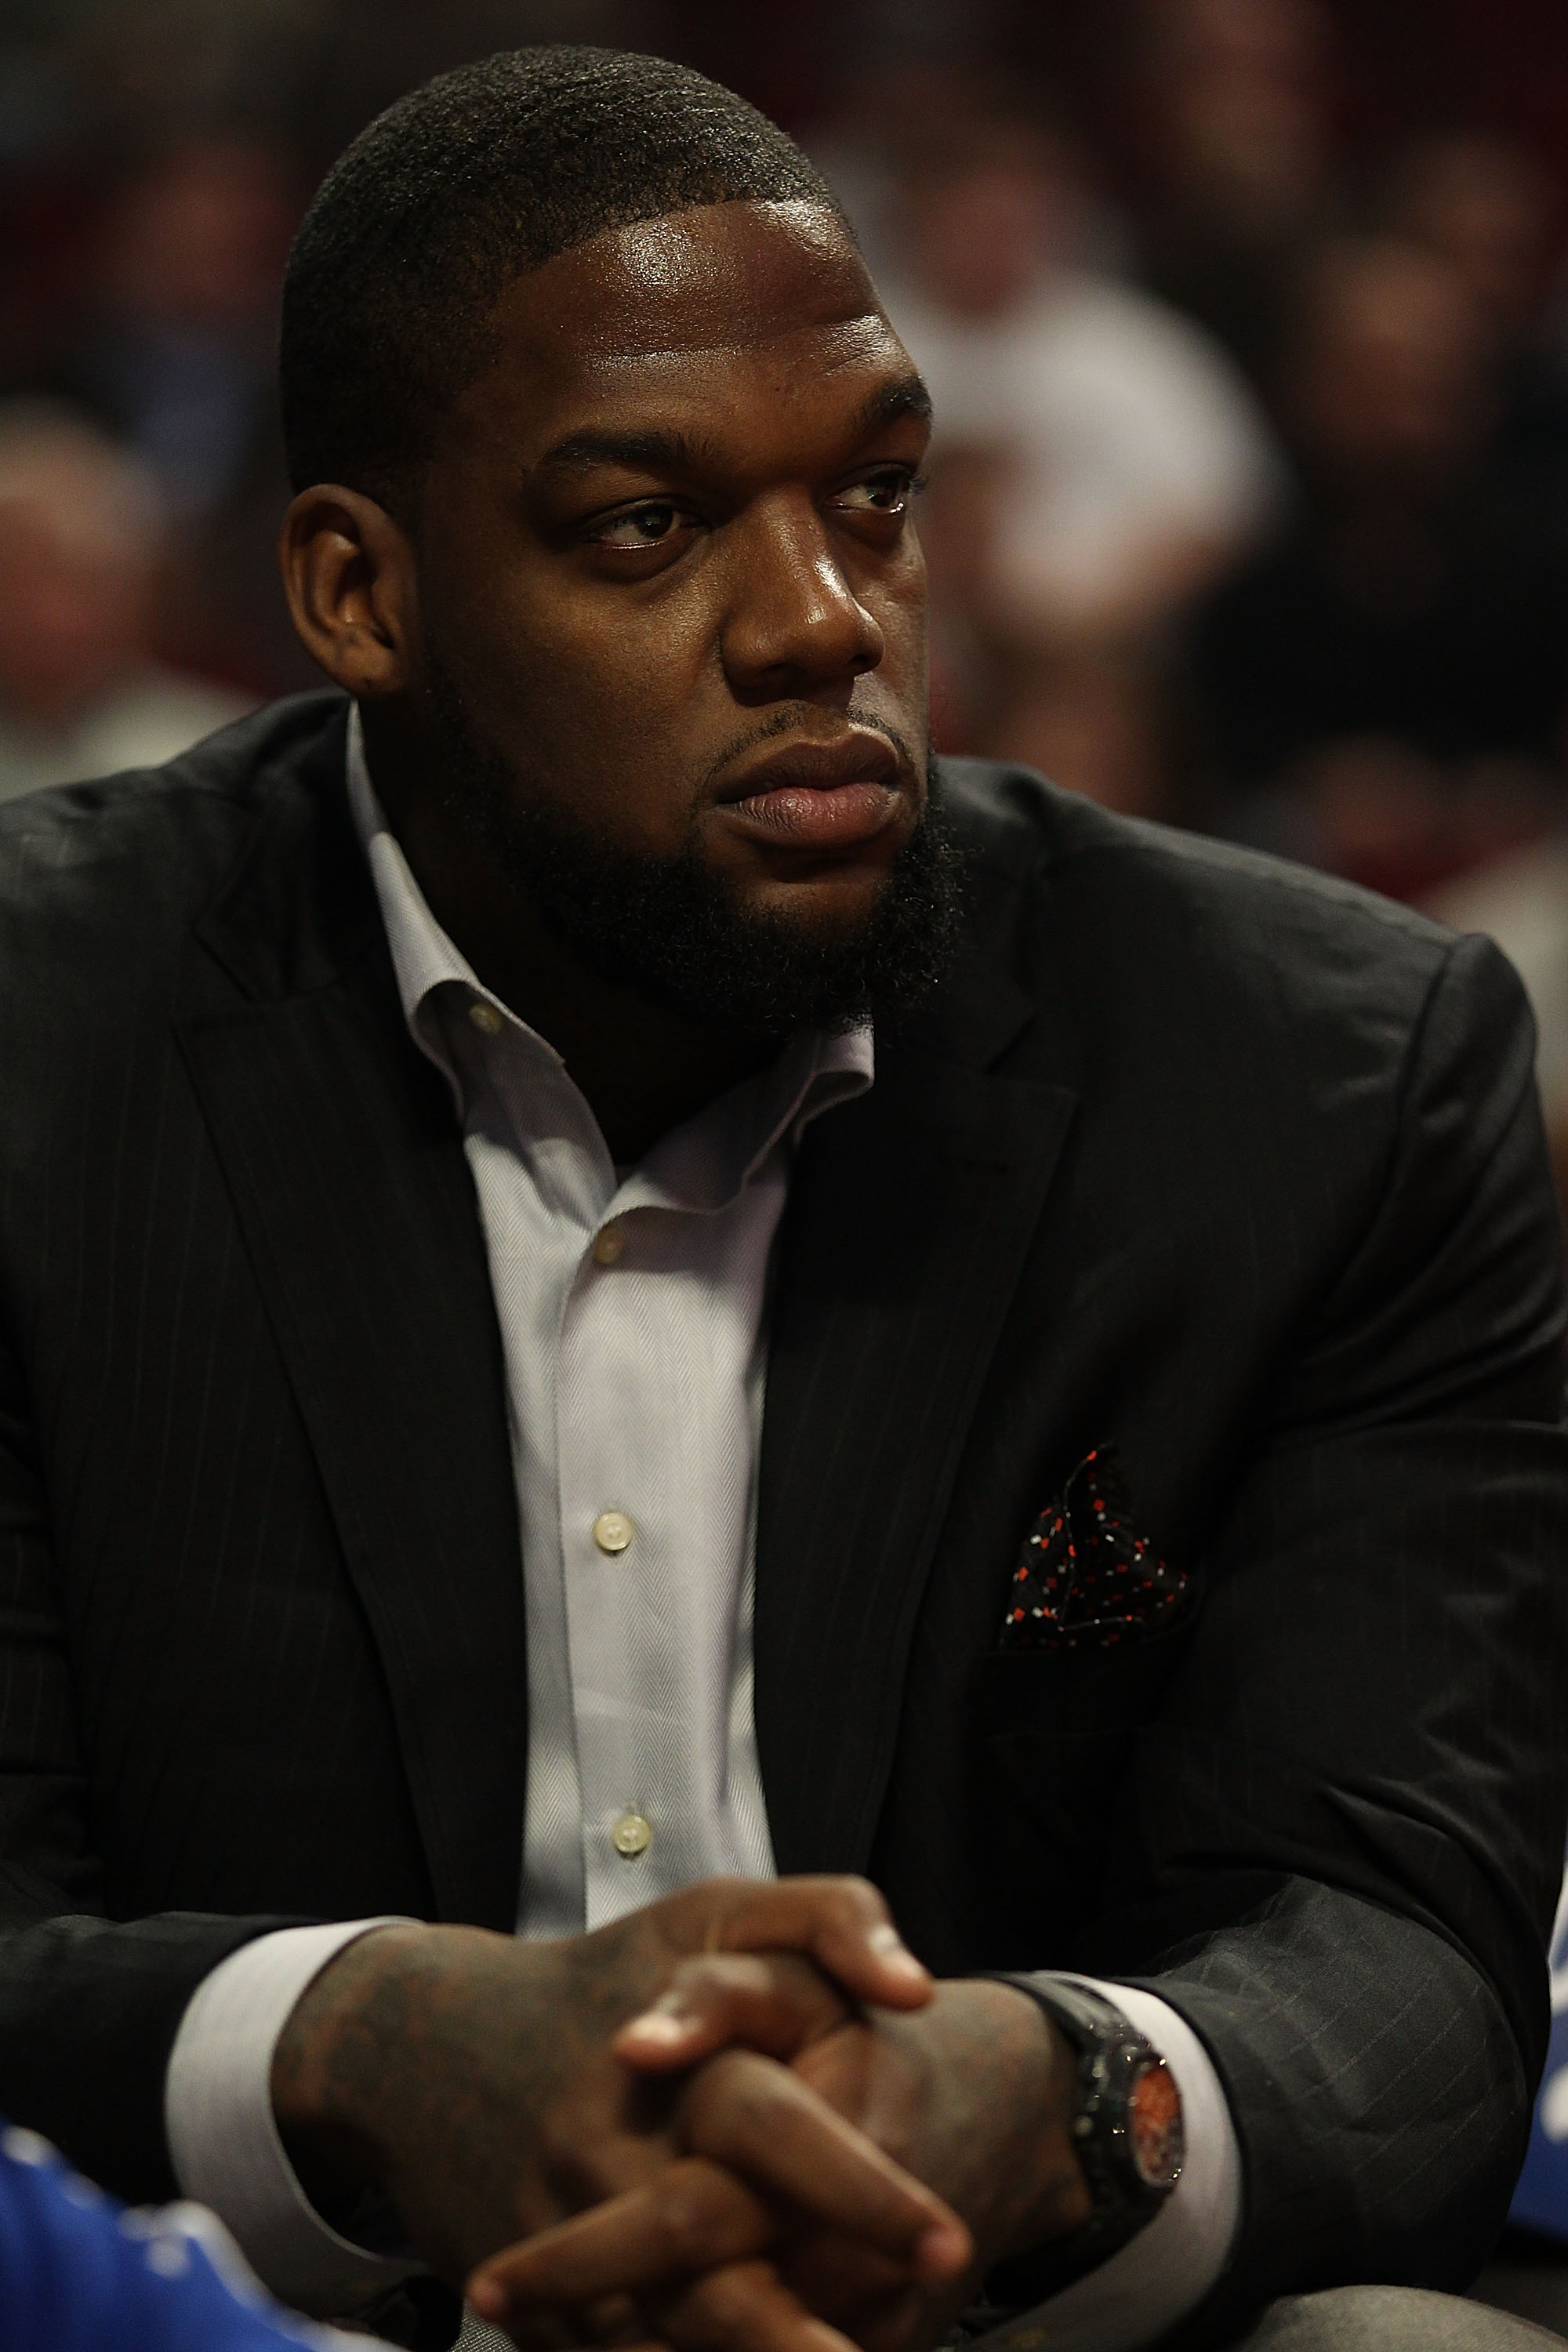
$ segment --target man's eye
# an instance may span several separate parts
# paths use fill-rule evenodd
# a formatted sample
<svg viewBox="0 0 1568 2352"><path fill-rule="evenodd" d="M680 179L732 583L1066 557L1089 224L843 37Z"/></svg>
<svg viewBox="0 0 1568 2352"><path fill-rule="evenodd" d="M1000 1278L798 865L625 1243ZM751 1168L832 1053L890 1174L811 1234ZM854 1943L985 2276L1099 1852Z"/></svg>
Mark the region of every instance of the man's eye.
<svg viewBox="0 0 1568 2352"><path fill-rule="evenodd" d="M592 535L597 544L612 548L638 550L659 545L674 534L681 520L681 511L670 502L649 502L597 527Z"/></svg>
<svg viewBox="0 0 1568 2352"><path fill-rule="evenodd" d="M856 511L900 516L906 512L916 490L921 487L918 478L906 467L886 467L837 492L834 503Z"/></svg>

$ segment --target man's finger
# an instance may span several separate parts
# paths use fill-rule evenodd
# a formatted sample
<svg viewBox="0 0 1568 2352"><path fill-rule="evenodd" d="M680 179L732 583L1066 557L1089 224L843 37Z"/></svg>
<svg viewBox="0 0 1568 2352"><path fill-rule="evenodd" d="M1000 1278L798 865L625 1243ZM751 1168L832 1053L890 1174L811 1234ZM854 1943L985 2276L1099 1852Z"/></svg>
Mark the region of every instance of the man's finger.
<svg viewBox="0 0 1568 2352"><path fill-rule="evenodd" d="M778 2233L777 2219L756 2193L719 2166L696 2156L674 2161L648 2182L607 2200L489 2258L468 2282L468 2296L486 2317L534 2306L581 2306L616 2294L634 2294L762 2253Z"/></svg>
<svg viewBox="0 0 1568 2352"><path fill-rule="evenodd" d="M792 1949L807 1955L857 2000L904 2010L922 2008L933 1992L930 1974L901 1941L880 1893L866 1880L848 1876L797 1876L772 1882L732 1882L716 1905L712 1883L691 1892L704 1916L704 1948L737 1952Z"/></svg>
<svg viewBox="0 0 1568 2352"><path fill-rule="evenodd" d="M889 2313L901 2314L905 2322L931 2301L931 2291L912 2282L908 2266L827 2228L814 2228L774 2249L771 2256L785 2286L802 2302L865 2345L870 2326L880 2326Z"/></svg>
<svg viewBox="0 0 1568 2352"><path fill-rule="evenodd" d="M800 2211L904 2262L921 2284L942 2284L961 2275L973 2257L973 2243L966 2226L935 2192L906 2171L788 2069L749 2050L729 2050L710 2060L696 2074L676 2110L676 2126L685 2147L739 2173L769 2196L783 2196Z"/></svg>
<svg viewBox="0 0 1568 2352"><path fill-rule="evenodd" d="M727 2264L652 2298L649 2315L659 2331L658 2337L626 2341L623 2352L856 2352L847 2338L807 2311L766 2263L755 2260ZM468 2298L481 2316L506 2329L520 2346L533 2347L542 2314L521 2290L528 2246L510 2250L483 2265L468 2281ZM579 2340L600 2341L591 2319L574 2330Z"/></svg>
<svg viewBox="0 0 1568 2352"><path fill-rule="evenodd" d="M481 2316L508 2330L518 2343L531 2347L559 2306L620 2307L627 2288L641 2287L648 2295L661 2346L680 2352L854 2352L846 2338L805 2310L765 2262L735 2258L763 2244L777 2226L759 2200L715 2167L690 2158L668 2168L657 2182L609 2201L490 2258L468 2281L468 2298ZM600 2341L591 2322L577 2334Z"/></svg>
<svg viewBox="0 0 1568 2352"><path fill-rule="evenodd" d="M660 1999L619 2031L612 2046L623 2062L643 2072L661 2072L685 2068L729 2044L741 2044L776 2058L787 2058L847 2015L846 2001L816 1967L787 1952L758 1957L736 1953L711 1955L681 1962Z"/></svg>
<svg viewBox="0 0 1568 2352"><path fill-rule="evenodd" d="M613 2352L655 2352L648 2341L650 2324L629 2297L613 2297L584 2309L558 2310L551 2306L513 2305L505 2314L481 2314L503 2327L521 2352L580 2352L584 2346L611 2347Z"/></svg>
<svg viewBox="0 0 1568 2352"><path fill-rule="evenodd" d="M661 2336L679 2352L855 2352L847 2338L825 2321L812 2315L785 2287L769 2263L754 2261L713 2271L668 2299L655 2302L654 2312Z"/></svg>

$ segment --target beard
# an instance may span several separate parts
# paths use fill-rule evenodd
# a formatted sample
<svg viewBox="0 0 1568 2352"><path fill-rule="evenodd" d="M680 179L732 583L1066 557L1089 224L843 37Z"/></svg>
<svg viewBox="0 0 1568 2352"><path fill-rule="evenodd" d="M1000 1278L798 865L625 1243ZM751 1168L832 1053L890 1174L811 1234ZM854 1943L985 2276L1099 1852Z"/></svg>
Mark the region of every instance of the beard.
<svg viewBox="0 0 1568 2352"><path fill-rule="evenodd" d="M873 905L854 923L811 928L775 909L753 909L700 859L695 820L682 850L662 858L612 844L531 790L527 775L470 730L452 673L429 647L427 678L445 801L482 844L553 937L607 978L640 996L703 1024L778 1041L803 1031L836 1032L910 1012L934 990L949 966L960 929L962 859L932 782L925 812L890 865Z"/></svg>

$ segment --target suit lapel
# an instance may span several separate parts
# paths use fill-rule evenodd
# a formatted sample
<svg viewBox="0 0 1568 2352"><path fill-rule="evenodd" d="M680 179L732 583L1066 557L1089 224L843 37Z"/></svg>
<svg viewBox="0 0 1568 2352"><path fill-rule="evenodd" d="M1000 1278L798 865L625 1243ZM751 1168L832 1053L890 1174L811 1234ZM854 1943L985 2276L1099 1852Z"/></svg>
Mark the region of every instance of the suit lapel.
<svg viewBox="0 0 1568 2352"><path fill-rule="evenodd" d="M407 1039L363 861L344 869L325 937L319 931L290 958L296 984L307 965L311 986L290 985L247 950L275 957L278 924L258 915L277 856L261 854L246 887L207 922L208 943L232 971L245 972L252 1002L190 1012L176 1025L315 1455L352 1578L382 1658L440 1915L510 1930L515 1926L524 1809L526 1675L523 1596L500 1340L473 1189L455 1122L438 1078Z"/></svg>
<svg viewBox="0 0 1568 2352"><path fill-rule="evenodd" d="M1077 1100L1070 1087L999 1076L910 1045L879 1043L877 1084L867 1097L822 1117L805 1137L780 1238L760 1480L756 1615L756 1722L770 1823L780 1870L864 1868L890 1766L912 1628L970 1418ZM973 991L969 1055L996 1051L1025 1017L1024 1000L996 973ZM947 992L948 1027L963 996Z"/></svg>

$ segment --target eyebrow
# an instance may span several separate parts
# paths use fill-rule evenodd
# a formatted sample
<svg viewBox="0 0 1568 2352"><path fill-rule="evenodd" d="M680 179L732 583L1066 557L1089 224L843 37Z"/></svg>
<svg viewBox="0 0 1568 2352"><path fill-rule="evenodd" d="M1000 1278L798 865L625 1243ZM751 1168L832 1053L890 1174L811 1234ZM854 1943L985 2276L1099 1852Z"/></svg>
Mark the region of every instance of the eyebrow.
<svg viewBox="0 0 1568 2352"><path fill-rule="evenodd" d="M934 412L929 390L917 372L910 374L871 394L859 411L853 432L857 444L872 437L877 431L909 415L929 424Z"/></svg>
<svg viewBox="0 0 1568 2352"><path fill-rule="evenodd" d="M685 434L657 429L619 432L579 431L556 443L538 460L533 470L582 474L606 464L652 471L686 470L694 467L698 455L696 444Z"/></svg>
<svg viewBox="0 0 1568 2352"><path fill-rule="evenodd" d="M533 470L580 476L604 465L656 472L697 470L704 455L699 444L684 433L656 428L613 431L580 430L557 442L537 462ZM885 427L909 415L929 422L932 413L931 398L921 376L914 373L879 388L864 402L852 425L851 436L857 447Z"/></svg>

